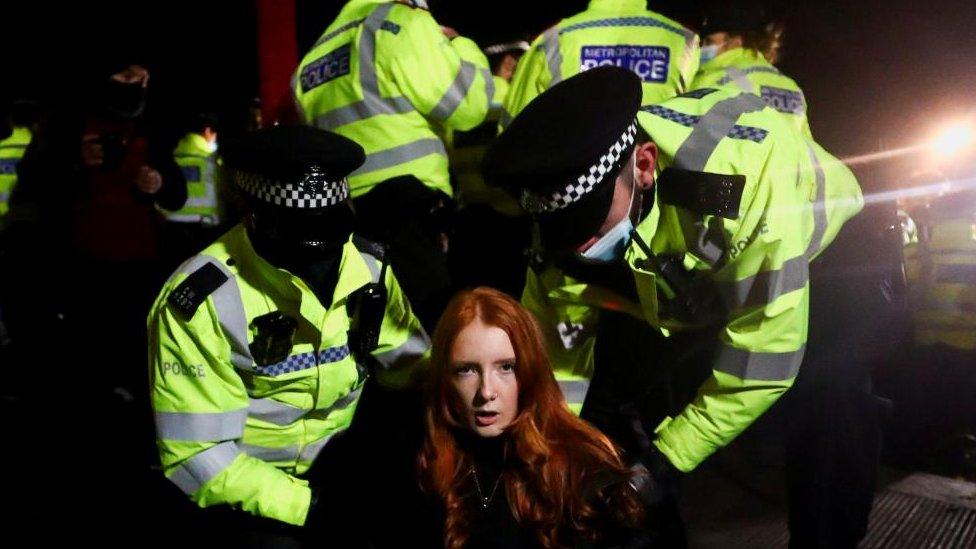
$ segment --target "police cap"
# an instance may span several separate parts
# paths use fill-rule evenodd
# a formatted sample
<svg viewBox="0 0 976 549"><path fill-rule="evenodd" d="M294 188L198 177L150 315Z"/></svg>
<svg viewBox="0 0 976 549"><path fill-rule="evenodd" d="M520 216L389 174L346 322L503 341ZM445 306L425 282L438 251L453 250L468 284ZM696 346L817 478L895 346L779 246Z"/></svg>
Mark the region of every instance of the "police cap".
<svg viewBox="0 0 976 549"><path fill-rule="evenodd" d="M308 210L324 208L345 202L349 196L349 186L346 177L365 162L364 150L358 144L337 134L307 126L276 126L253 132L224 147L221 154L236 183L250 198L281 208Z"/></svg>
<svg viewBox="0 0 976 549"><path fill-rule="evenodd" d="M544 246L550 249L573 248L582 244L597 232L609 213L617 175L633 149L637 134L636 115L640 106L642 92L639 78L629 70L611 66L604 66L588 70L548 89L529 104L499 137L487 153L485 169L488 182L504 188L519 199L524 209L537 217Z"/></svg>

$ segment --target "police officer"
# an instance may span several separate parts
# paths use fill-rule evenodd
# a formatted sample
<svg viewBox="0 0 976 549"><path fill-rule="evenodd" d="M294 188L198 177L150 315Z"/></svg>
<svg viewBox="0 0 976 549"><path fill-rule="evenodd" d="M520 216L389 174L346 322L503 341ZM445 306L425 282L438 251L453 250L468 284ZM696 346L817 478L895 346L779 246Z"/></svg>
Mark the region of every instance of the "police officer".
<svg viewBox="0 0 976 549"><path fill-rule="evenodd" d="M217 124L215 115L201 112L192 116L187 133L182 137L173 151L174 160L181 170L187 182L187 199L182 207L175 211L162 210L167 222L163 245L169 251L166 255L179 261L198 251L217 237L224 206L221 202L221 189L219 185L219 167L217 157Z"/></svg>
<svg viewBox="0 0 976 549"><path fill-rule="evenodd" d="M556 354L592 337L594 320L587 312L600 308L621 311L639 318L668 338L655 349L656 367L626 372L607 362L570 364L576 369L557 377L568 396L589 390L583 415L605 430L653 472L663 493L678 471L687 472L735 438L791 387L803 357L807 333L808 265L835 237L842 224L862 207L860 190L851 173L838 163L819 162L831 157L799 134L756 96L727 88L698 90L642 109L639 79L629 71L607 67L585 72L545 92L514 120L488 153L487 168L490 180L508 186L536 218L542 254L530 272L523 301L536 313ZM654 417L644 403L671 374L699 376L697 393L663 417ZM627 346L626 334L600 334L604 338ZM647 429L626 431L636 413ZM675 545L683 544L680 531L664 536Z"/></svg>
<svg viewBox="0 0 976 549"><path fill-rule="evenodd" d="M364 163L363 149L346 138L308 126L263 129L227 148L224 155L235 182L245 196L248 212L246 219L181 266L163 288L149 316L151 394L160 457L165 475L200 507L227 506L237 509L232 516L244 522L231 530L293 538L298 534L280 530L280 524L327 527L334 542L343 547L352 523L348 517L362 508L356 496L366 478L348 457L333 457L332 445L342 444L367 377L374 376L381 386L401 389L412 386L423 364L430 343L386 261L383 248L352 234L354 222L346 176ZM311 486L305 478L314 462L319 472ZM248 514L270 520L248 523Z"/></svg>
<svg viewBox="0 0 976 549"><path fill-rule="evenodd" d="M437 23L423 1L350 0L301 62L295 74L293 90L304 123L338 133L363 145L367 161L349 176L352 198L367 235L390 244L391 260L423 322L431 330L447 300L450 284L445 255L445 226L453 192L449 180L447 151L438 133L440 127L467 130L482 124L493 100L493 81L485 56L474 42Z"/></svg>
<svg viewBox="0 0 976 549"><path fill-rule="evenodd" d="M699 64L699 44L697 35L677 22L646 8L646 0L590 0L587 10L563 20L540 35L520 63L505 104L504 126L544 90L573 75L596 66L611 65L630 69L641 78L643 93L642 105L658 102L688 90Z"/></svg>
<svg viewBox="0 0 976 549"><path fill-rule="evenodd" d="M932 457L939 454L954 436L976 433L976 407L973 403L972 365L976 362L976 231L976 191L964 190L933 198L919 217L920 227L915 241L909 241L905 248L905 261L913 335L913 347L897 367L887 369L884 381L896 404L893 425L888 434L894 454L912 466L932 463ZM919 372L923 364L926 373Z"/></svg>
<svg viewBox="0 0 976 549"><path fill-rule="evenodd" d="M10 134L0 139L0 226L2 226L2 219L9 209L9 201L17 182L17 166L33 136L33 127L37 122L37 108L33 103L25 101L17 101L12 104L7 118Z"/></svg>
<svg viewBox="0 0 976 549"><path fill-rule="evenodd" d="M760 3L752 0L738 0L733 2L713 3L707 12L700 31L702 37L701 62L698 73L692 82L691 89L728 85L734 86L743 91L759 95L773 108L795 124L807 137L811 137L805 96L795 81L773 65L778 62L783 30L782 25L768 20Z"/></svg>

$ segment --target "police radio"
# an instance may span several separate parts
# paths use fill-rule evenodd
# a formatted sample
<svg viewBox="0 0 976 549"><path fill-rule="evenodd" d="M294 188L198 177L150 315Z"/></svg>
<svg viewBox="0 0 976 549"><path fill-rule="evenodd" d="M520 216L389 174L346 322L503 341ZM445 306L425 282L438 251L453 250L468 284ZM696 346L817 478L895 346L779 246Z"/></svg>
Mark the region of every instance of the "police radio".
<svg viewBox="0 0 976 549"><path fill-rule="evenodd" d="M354 294L350 302L349 309L352 320L348 336L349 347L355 359L359 376L359 384L363 383L368 375L378 367L376 359L371 353L377 347L388 296L386 287L384 282L388 265L388 261L384 253L378 281L369 283Z"/></svg>
<svg viewBox="0 0 976 549"><path fill-rule="evenodd" d="M631 234L633 240L648 258L640 260L637 266L642 268L647 267L660 274L667 287L673 295L662 301L668 315L680 321L692 324L708 324L722 319L726 316L726 312L717 297L717 293L707 280L684 269L681 255L656 255L634 229Z"/></svg>

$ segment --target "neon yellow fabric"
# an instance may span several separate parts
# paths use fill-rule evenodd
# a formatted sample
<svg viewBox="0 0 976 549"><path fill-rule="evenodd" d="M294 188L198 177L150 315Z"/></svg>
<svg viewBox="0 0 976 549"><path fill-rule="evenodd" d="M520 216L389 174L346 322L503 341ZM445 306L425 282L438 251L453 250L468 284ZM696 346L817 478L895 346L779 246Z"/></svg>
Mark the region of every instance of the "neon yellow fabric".
<svg viewBox="0 0 976 549"><path fill-rule="evenodd" d="M175 161L182 171L186 180L187 188L187 200L183 207L174 212L162 211L169 221L199 223L207 225L216 225L220 223L218 180L218 168L215 153L211 152L204 137L192 132L185 135L179 142L173 152Z"/></svg>
<svg viewBox="0 0 976 549"><path fill-rule="evenodd" d="M686 91L698 68L700 52L697 35L680 24L646 8L646 2L639 0L591 0L586 10L562 21L539 36L519 62L505 106L506 113L502 121L503 128L533 99L551 86L596 64L608 63L621 64L642 76L643 104L657 103Z"/></svg>
<svg viewBox="0 0 976 549"><path fill-rule="evenodd" d="M660 426L655 444L679 470L689 471L744 430L792 385L803 356L808 324L808 263L832 241L845 221L858 212L863 204L860 189L849 170L758 99L726 87L695 97L676 97L638 113L638 121L658 147L658 173L671 166L714 173L745 175L745 186L736 220L703 215L655 199L653 208L637 228L638 237L657 255L680 256L684 268L708 283L709 295L722 305L719 318L680 318L664 312L674 308L661 306L675 295L637 244L631 243L625 257L634 274L641 303L641 317L664 334L722 323L713 373L690 405ZM539 318L550 338L559 333L553 321L565 318L570 307L586 307L582 294L593 287L577 285L559 272L530 279L523 301ZM718 103L745 105L725 127L713 119ZM586 373L589 366L576 365L592 358L576 356L560 365L559 347L550 343L550 348L556 347L557 367ZM709 144L709 132L692 132L702 126L727 131L726 137ZM595 323L595 313L576 315ZM561 302L545 298L560 294Z"/></svg>
<svg viewBox="0 0 976 549"><path fill-rule="evenodd" d="M377 0L352 0L345 5L336 19L302 60L295 74L293 87L297 104L307 124L338 133L361 144L367 153L366 163L349 177L352 196L357 197L369 191L374 185L396 176L413 175L431 188L453 196L449 181L447 152L439 136L444 128L467 130L482 124L492 103L493 82L485 56L473 42L463 37L448 40L437 23L427 11L400 3Z"/></svg>
<svg viewBox="0 0 976 549"><path fill-rule="evenodd" d="M929 227L928 237L906 248L906 270L912 314L915 327L915 340L918 345L944 344L961 350L976 350L976 218L954 216L938 220Z"/></svg>
<svg viewBox="0 0 976 549"><path fill-rule="evenodd" d="M9 200L17 182L17 175L16 168L32 138L32 132L26 128L14 128L10 136L0 141L0 218L9 211Z"/></svg>
<svg viewBox="0 0 976 549"><path fill-rule="evenodd" d="M166 475L199 505L228 504L254 514L298 525L304 522L310 500L310 490L298 476L306 471L330 437L350 426L362 381L346 341L350 320L345 307L350 295L379 276L379 261L357 249L351 240L344 248L332 306L324 307L302 280L265 262L251 247L244 226L238 225L180 268L166 284L149 315L151 398L156 420L158 448ZM429 341L390 270L384 280L389 296L378 347L373 353L383 368L377 381L396 388L411 384L425 364ZM276 310L299 321L288 358L275 365L257 368L249 348L257 333L253 320ZM209 264L229 277L188 319L167 298L191 274Z"/></svg>
<svg viewBox="0 0 976 549"><path fill-rule="evenodd" d="M807 104L803 92L794 80L783 74L760 53L754 50L740 47L729 50L702 64L691 85L691 89L695 89L728 85L743 91L760 95L772 107L792 123L808 138L812 138L807 115Z"/></svg>

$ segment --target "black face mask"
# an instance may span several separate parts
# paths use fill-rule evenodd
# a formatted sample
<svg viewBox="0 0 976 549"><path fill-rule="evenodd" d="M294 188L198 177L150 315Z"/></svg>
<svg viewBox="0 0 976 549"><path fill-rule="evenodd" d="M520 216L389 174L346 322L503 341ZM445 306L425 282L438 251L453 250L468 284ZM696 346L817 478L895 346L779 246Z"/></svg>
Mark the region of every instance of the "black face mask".
<svg viewBox="0 0 976 549"><path fill-rule="evenodd" d="M105 86L103 95L104 105L107 111L124 119L132 119L141 115L145 107L146 88L140 83L126 84L114 80L110 80Z"/></svg>
<svg viewBox="0 0 976 549"><path fill-rule="evenodd" d="M354 221L352 210L347 206L340 205L326 209L306 212L265 206L254 208L251 222L248 227L249 236L258 254L275 266L297 273L305 271L313 265L337 260L341 257L342 249L351 234Z"/></svg>

